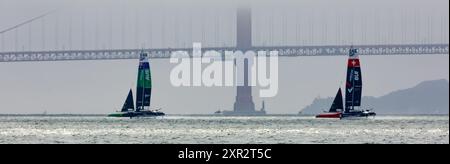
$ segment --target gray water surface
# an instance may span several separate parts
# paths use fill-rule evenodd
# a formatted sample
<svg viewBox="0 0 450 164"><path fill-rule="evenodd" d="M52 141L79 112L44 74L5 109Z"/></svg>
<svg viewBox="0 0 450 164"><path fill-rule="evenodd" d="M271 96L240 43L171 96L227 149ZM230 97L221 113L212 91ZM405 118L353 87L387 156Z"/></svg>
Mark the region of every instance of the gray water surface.
<svg viewBox="0 0 450 164"><path fill-rule="evenodd" d="M0 143L124 143L185 143L190 144L205 143L222 144L235 143L266 144L339 143L380 143L384 144L397 143L430 143L449 144L449 115L443 116L378 116L373 119L350 120L316 119L311 116L276 116L254 117L230 117L208 116L167 116L163 118L143 118L139 119L119 118L110 118L102 116L0 116Z"/></svg>

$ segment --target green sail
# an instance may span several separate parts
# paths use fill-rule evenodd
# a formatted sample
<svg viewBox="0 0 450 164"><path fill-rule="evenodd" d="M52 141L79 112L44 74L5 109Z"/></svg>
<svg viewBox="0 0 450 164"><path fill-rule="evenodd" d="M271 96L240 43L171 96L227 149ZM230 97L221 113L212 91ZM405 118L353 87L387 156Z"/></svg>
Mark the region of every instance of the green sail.
<svg viewBox="0 0 450 164"><path fill-rule="evenodd" d="M136 111L140 111L150 107L151 94L152 88L152 83L150 67L147 54L145 53L141 53L140 56L140 61L139 65L138 72L136 95Z"/></svg>

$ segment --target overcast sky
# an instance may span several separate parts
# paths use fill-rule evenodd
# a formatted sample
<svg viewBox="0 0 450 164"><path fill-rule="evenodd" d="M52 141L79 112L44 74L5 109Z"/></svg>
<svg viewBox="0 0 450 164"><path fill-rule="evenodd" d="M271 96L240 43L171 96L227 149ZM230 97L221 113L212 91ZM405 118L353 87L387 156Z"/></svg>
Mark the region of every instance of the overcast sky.
<svg viewBox="0 0 450 164"><path fill-rule="evenodd" d="M0 31L49 11L54 11L42 19L1 35L0 51L29 50L97 49L180 47L190 47L193 41L202 42L204 46L235 46L235 2L202 0L186 1L177 0L161 1L127 0L98 0L94 1L66 0L0 0ZM347 44L398 44L421 43L449 43L449 2L444 0L292 0L272 1L266 0L251 4L253 11L253 45L324 45ZM0 113L41 113L45 111L49 113L108 113L116 110L122 105L129 88L135 86L137 64L138 60L123 60L119 61L97 61L0 63ZM325 97L334 95L339 84L345 80L346 57L299 57L280 59L280 89L277 97L266 99L266 109L270 113L296 113L318 96ZM449 55L427 55L423 56L361 56L364 82L364 96L381 96L395 90L408 88L426 80L449 79ZM212 113L219 109L232 109L236 89L231 87L215 88L176 88L171 86L169 80L169 72L175 66L166 60L151 60L154 83L152 106L163 107L164 112L185 114L196 113ZM260 108L261 100L254 91L255 103Z"/></svg>

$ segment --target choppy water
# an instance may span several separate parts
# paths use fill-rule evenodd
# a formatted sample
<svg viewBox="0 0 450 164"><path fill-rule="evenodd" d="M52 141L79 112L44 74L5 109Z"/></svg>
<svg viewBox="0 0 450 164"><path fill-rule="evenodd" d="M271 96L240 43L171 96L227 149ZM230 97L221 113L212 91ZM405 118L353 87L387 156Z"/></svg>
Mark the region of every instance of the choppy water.
<svg viewBox="0 0 450 164"><path fill-rule="evenodd" d="M379 116L374 119L352 120L340 120L320 119L304 116L278 116L256 117L227 117L205 116L168 116L156 119L142 119L110 118L99 116L69 117L45 116L0 116L0 143L190 143L217 143L221 144L230 143L321 143L444 143L449 144L449 115L445 116Z"/></svg>

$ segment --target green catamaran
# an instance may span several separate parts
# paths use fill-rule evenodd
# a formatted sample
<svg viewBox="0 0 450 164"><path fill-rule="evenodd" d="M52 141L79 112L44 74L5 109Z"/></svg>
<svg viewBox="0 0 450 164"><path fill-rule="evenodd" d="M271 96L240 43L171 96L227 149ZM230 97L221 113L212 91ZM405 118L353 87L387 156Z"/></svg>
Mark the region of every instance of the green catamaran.
<svg viewBox="0 0 450 164"><path fill-rule="evenodd" d="M151 76L150 65L147 53L142 52L140 55L140 60L139 64L137 81L136 96L136 104L134 107L133 100L133 94L131 88L126 100L120 112L111 114L108 116L113 117L147 117L164 116L164 113L157 110L150 110L150 106L152 87L152 81Z"/></svg>

